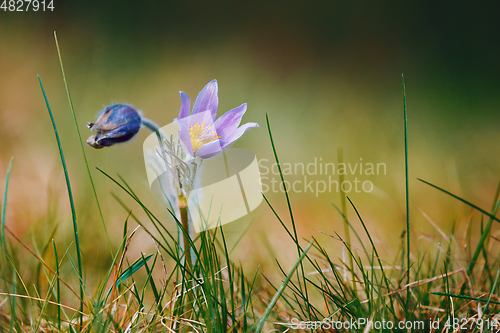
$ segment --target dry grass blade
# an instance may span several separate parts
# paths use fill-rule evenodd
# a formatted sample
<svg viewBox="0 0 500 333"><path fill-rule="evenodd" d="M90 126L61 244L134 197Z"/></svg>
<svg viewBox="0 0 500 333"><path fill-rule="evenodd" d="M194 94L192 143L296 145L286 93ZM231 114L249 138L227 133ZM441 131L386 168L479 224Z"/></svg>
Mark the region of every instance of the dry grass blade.
<svg viewBox="0 0 500 333"><path fill-rule="evenodd" d="M437 280L442 279L451 275L464 271L464 269L462 268L457 270L444 274L431 278L426 279L417 281L414 281L406 285L399 289L383 295L380 297L384 297L396 294L407 290L407 288L412 288L420 285L429 283ZM361 302L361 304L369 302L371 300L365 300Z"/></svg>
<svg viewBox="0 0 500 333"><path fill-rule="evenodd" d="M353 245L351 244L349 244L350 247L366 254L368 254L379 260L382 262L386 263L390 267L401 272L405 272L400 268L402 267L395 266L387 261L384 260L375 254L369 253L361 248ZM343 243L347 244L346 242L339 238L324 232L320 231L319 232L328 236ZM385 269L385 266L383 266L383 269Z"/></svg>
<svg viewBox="0 0 500 333"><path fill-rule="evenodd" d="M48 265L32 250L14 233L6 226L5 225L5 230L7 230L12 237L18 242L29 252L41 263L55 276L82 302L86 306L82 299L80 297L63 279L59 277L53 269Z"/></svg>
<svg viewBox="0 0 500 333"><path fill-rule="evenodd" d="M449 238L435 223L420 207L416 206L415 206L417 209L428 222L441 234L441 236L449 242L450 240Z"/></svg>
<svg viewBox="0 0 500 333"><path fill-rule="evenodd" d="M82 312L77 309L74 308L66 305L40 298L19 294L13 294L0 292L0 295L7 296L12 296L22 298L29 299L37 301L45 302L62 307L75 312L78 313L85 315L86 314ZM1 302L0 305L2 304Z"/></svg>

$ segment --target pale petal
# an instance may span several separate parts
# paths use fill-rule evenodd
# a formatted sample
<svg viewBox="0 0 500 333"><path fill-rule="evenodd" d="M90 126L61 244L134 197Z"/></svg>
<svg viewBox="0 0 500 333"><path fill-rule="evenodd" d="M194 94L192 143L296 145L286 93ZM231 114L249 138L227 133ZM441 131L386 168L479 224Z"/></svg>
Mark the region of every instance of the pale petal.
<svg viewBox="0 0 500 333"><path fill-rule="evenodd" d="M189 154L194 157L191 140L189 132L189 117L185 117L187 118L177 119L176 122L178 123L179 127L179 136L181 140L185 146Z"/></svg>
<svg viewBox="0 0 500 333"><path fill-rule="evenodd" d="M238 107L227 112L216 120L214 124L216 130L218 135L223 139L230 134L236 130L240 123L242 118L245 113L247 108L247 104L245 103Z"/></svg>
<svg viewBox="0 0 500 333"><path fill-rule="evenodd" d="M213 126L214 124L213 117L212 119L211 113L209 110L205 110L205 111L194 114L194 113L190 116L184 119L188 120L189 125L188 128L194 124L197 123L201 125L203 122L205 126Z"/></svg>
<svg viewBox="0 0 500 333"><path fill-rule="evenodd" d="M258 127L260 126L256 123L246 123L240 127L224 138L223 149L237 140L249 129L252 128Z"/></svg>
<svg viewBox="0 0 500 333"><path fill-rule="evenodd" d="M213 156L217 154L222 150L222 146L221 145L222 143L220 139L211 142L204 145L197 151L195 155L205 159Z"/></svg>
<svg viewBox="0 0 500 333"><path fill-rule="evenodd" d="M199 94L196 100L194 105L192 115L197 113L206 111L210 111L213 121L215 120L217 112L218 104L218 85L216 80L213 80L207 84L202 90Z"/></svg>
<svg viewBox="0 0 500 333"><path fill-rule="evenodd" d="M179 115L179 119L187 117L190 115L190 111L191 103L190 98L184 92L180 91L181 101L181 106Z"/></svg>

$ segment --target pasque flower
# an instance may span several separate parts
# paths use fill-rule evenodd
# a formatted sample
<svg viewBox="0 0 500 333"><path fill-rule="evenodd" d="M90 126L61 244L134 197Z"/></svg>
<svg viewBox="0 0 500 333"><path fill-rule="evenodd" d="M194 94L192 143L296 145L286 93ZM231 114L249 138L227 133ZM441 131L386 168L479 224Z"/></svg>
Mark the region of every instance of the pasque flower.
<svg viewBox="0 0 500 333"><path fill-rule="evenodd" d="M116 104L108 106L101 112L95 123L89 123L87 127L96 132L88 138L87 143L94 148L101 148L127 141L137 134L142 126L156 134L160 147L155 147L153 152L147 152L147 161L155 174L162 194L168 201L172 210L182 223L182 228L189 233L180 232L183 236L181 246L185 253L185 260L186 270L195 265L191 255L189 238L194 239L190 225L188 205L190 192L200 181L200 169L204 160L217 154L240 138L248 129L259 126L255 123L247 123L239 126L248 106L244 104L227 112L217 119L218 97L218 88L217 81L213 80L206 85L199 94L191 112L191 102L189 98L184 92L180 92L181 98L181 106L178 119L174 120L178 123L179 137L172 134L168 136L164 133L176 133L177 126L161 128L154 122L144 117L133 107L125 104Z"/></svg>
<svg viewBox="0 0 500 333"><path fill-rule="evenodd" d="M88 128L97 132L88 138L87 143L94 148L101 148L113 145L117 143L128 141L130 139L138 132L141 126L141 117L138 111L126 104L114 104L106 107L99 116L95 123L88 123Z"/></svg>
<svg viewBox="0 0 500 333"><path fill-rule="evenodd" d="M195 102L191 113L191 102L188 96L184 92L180 91L181 99L181 106L179 116L176 120L179 125L179 136L191 156L194 157L209 158L217 154L240 138L247 130L254 127L258 127L258 123L249 123L239 126L242 118L246 111L247 107L246 102L238 107L227 112L216 120L218 104L218 88L217 81L213 80L206 85L199 94Z"/></svg>

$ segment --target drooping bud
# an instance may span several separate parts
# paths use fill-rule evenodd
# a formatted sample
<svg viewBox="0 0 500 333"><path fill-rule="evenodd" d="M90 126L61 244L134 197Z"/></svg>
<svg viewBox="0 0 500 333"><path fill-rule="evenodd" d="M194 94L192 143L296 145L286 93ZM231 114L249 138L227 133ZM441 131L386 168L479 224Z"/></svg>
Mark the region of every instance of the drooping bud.
<svg viewBox="0 0 500 333"><path fill-rule="evenodd" d="M88 123L88 128L92 131L98 131L87 139L87 143L91 146L96 149L105 147L130 140L139 130L141 126L141 117L137 110L130 106L125 104L114 104L106 107L97 119L95 123Z"/></svg>

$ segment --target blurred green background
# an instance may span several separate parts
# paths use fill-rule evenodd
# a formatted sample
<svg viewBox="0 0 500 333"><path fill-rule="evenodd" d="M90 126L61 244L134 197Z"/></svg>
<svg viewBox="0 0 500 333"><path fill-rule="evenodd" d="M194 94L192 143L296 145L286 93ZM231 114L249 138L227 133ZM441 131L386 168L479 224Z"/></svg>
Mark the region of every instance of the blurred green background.
<svg viewBox="0 0 500 333"><path fill-rule="evenodd" d="M465 197L485 209L490 207L500 176L499 152L500 58L498 10L497 4L448 1L437 2L365 1L178 1L54 1L54 12L0 12L0 169L3 179L10 156L14 156L7 222L19 235L47 235L60 222L59 234L71 241L70 211L57 147L36 75L40 74L58 125L77 202L81 241L86 256L107 257L105 237L89 184L64 87L52 31L57 31L66 73L82 137L91 135L86 126L106 104L129 102L162 126L176 118L180 105L179 90L185 91L193 100L206 83L215 78L219 81L219 115L245 102L249 105L243 122L258 122L262 128L249 131L235 146L253 149L259 158L273 159L264 114L268 113L281 162L309 163L320 157L325 162L337 162L337 147L343 147L345 162L386 163L387 175L361 177L377 186L373 193L350 193L374 237L390 251L395 249L405 225L403 113L400 73L405 75L408 104L412 223L416 231L435 233L415 207L420 207L447 232L454 221L467 221L471 210L416 180L417 176ZM148 190L141 145L148 134L143 131L131 142L100 151L85 147L112 242L117 247L127 214L110 194L114 192L146 222L137 205L95 169L96 165L112 175L120 174L149 206L173 229L170 219ZM269 254L269 249L292 245L264 202L257 212L248 236L241 242L239 258L249 265L257 265L271 256L294 259L293 250ZM338 192L319 195L290 193L301 236L329 239L317 231L343 233L342 221L329 202L339 203ZM287 215L286 203L281 193L268 193L279 214ZM228 233L237 238L247 221L227 225ZM142 242L134 243L136 253L153 249L145 235Z"/></svg>

